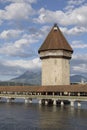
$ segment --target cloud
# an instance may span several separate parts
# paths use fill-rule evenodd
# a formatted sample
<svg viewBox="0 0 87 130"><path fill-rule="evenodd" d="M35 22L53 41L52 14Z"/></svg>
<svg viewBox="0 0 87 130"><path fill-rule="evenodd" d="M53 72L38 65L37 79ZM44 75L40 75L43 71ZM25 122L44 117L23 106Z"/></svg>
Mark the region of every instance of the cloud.
<svg viewBox="0 0 87 130"><path fill-rule="evenodd" d="M0 42L3 43L0 47L0 54L4 55L5 56L18 57L22 58L26 58L30 57L37 56L37 52L35 48L34 50L33 44L35 44L36 47L36 44L40 42L40 40L44 39L48 32L49 28L49 26L43 26L39 29L33 28L34 29L30 28L28 32L19 30L5 30L0 34L0 38L4 39L4 42ZM13 39L14 37L14 41Z"/></svg>
<svg viewBox="0 0 87 130"><path fill-rule="evenodd" d="M38 1L36 0L3 0L5 1L1 0L0 1L1 2L7 2L20 3L24 3L22 2L27 3L36 3Z"/></svg>
<svg viewBox="0 0 87 130"><path fill-rule="evenodd" d="M87 16L86 18L87 10L87 5L82 5L84 6L81 6L77 8L76 8L71 12L65 11L67 12L60 11L62 10L51 11L44 8L41 8L38 13L38 18L34 18L34 22L41 23L41 24L48 23L55 23L56 22L60 24L61 25L66 25L64 26L73 25L84 25L82 26L87 25Z"/></svg>
<svg viewBox="0 0 87 130"><path fill-rule="evenodd" d="M61 27L62 32L68 35L76 35L74 36L79 35L83 33L86 33L87 32L87 28L85 27L80 26L76 26L74 27L69 29L65 27Z"/></svg>
<svg viewBox="0 0 87 130"><path fill-rule="evenodd" d="M22 20L29 20L31 16L35 13L34 9L32 8L30 4L24 3L12 3L8 5L2 10L0 10L0 20L2 24L2 21L7 20L15 20L13 21Z"/></svg>
<svg viewBox="0 0 87 130"><path fill-rule="evenodd" d="M66 5L65 10L70 11L71 11L77 6L82 6L80 5L84 4L85 0L68 0L67 3L67 7Z"/></svg>
<svg viewBox="0 0 87 130"><path fill-rule="evenodd" d="M72 18L70 18L71 22L72 25L74 21L74 24L79 25L87 25L87 20L86 15L87 5L83 5L85 6L82 6L73 10L71 14L68 15Z"/></svg>
<svg viewBox="0 0 87 130"><path fill-rule="evenodd" d="M83 55L79 54L74 54L71 61L71 74L78 74L87 75L87 54L81 54Z"/></svg>
<svg viewBox="0 0 87 130"><path fill-rule="evenodd" d="M24 31L19 30L15 30L11 29L9 30L4 30L0 35L0 39L7 39L16 38Z"/></svg>
<svg viewBox="0 0 87 130"><path fill-rule="evenodd" d="M5 7L5 14L4 14L4 19L11 20L11 19L28 19L30 15L31 16L33 14L34 11L32 8L29 4L26 4L26 3L12 3L12 4L10 4L10 5ZM21 11L23 12L21 13ZM22 11L23 10L23 11Z"/></svg>
<svg viewBox="0 0 87 130"><path fill-rule="evenodd" d="M7 45L7 43L1 46L0 50L0 54L6 55L7 56L20 57L24 58L31 57L36 55L34 50L30 47L29 41L26 39L21 39L19 40L18 40L13 43L8 43Z"/></svg>
<svg viewBox="0 0 87 130"><path fill-rule="evenodd" d="M2 10L0 10L0 25L4 22L2 20L4 11Z"/></svg>
<svg viewBox="0 0 87 130"><path fill-rule="evenodd" d="M4 10L0 10L0 26L2 24L3 20Z"/></svg>
<svg viewBox="0 0 87 130"><path fill-rule="evenodd" d="M37 2L37 0L0 0L0 2L4 3L2 8L0 10L0 25L2 25L0 35L0 44L1 42L0 49L0 54L3 59L2 61L0 58L0 74L3 75L19 75L21 74L28 69L38 68L41 67L41 64L38 57L32 60L29 59L36 57L37 55L36 51L40 44L45 38L50 30L50 26L42 26L42 25L50 23L52 24L56 22L60 25L67 26L65 27L61 27L61 29L65 34L69 35L73 35L72 39L73 38L77 35L84 33L87 33L87 4L85 4L85 0L66 0L68 1L66 9L64 7L62 10L58 10L54 11L49 9L42 8L38 11L38 4L35 6L37 6L37 10L33 9L33 8L32 4ZM87 60L87 54L83 54L83 56L79 54L74 54L72 59L71 62L71 71L72 75L73 73L77 74L82 73L87 74L87 63L86 58ZM73 41L72 44L71 44L73 48L78 49L79 49L78 52L80 52L80 49L85 49L87 48L87 44L83 41ZM79 37L75 39L81 39L81 37ZM8 58L9 60L5 59ZM17 25L15 26L12 25Z"/></svg>
<svg viewBox="0 0 87 130"><path fill-rule="evenodd" d="M41 8L38 12L39 16L38 18L34 18L34 22L37 22L43 24L44 23L48 23L59 22L58 18L61 18L59 19L63 20L62 17L63 15L64 19L66 17L64 13L65 12L59 11L54 11L46 10L45 8Z"/></svg>
<svg viewBox="0 0 87 130"><path fill-rule="evenodd" d="M70 68L73 68L71 70L72 74L87 75L87 65L85 64L78 64L78 66L76 65L74 65Z"/></svg>
<svg viewBox="0 0 87 130"><path fill-rule="evenodd" d="M33 69L41 67L40 60L39 58L34 58L36 59L28 60L16 60L12 62L13 61L9 61L9 60L4 63L4 65L12 67L18 67L26 69Z"/></svg>
<svg viewBox="0 0 87 130"><path fill-rule="evenodd" d="M84 3L86 1L84 0L68 0L68 5L80 5Z"/></svg>
<svg viewBox="0 0 87 130"><path fill-rule="evenodd" d="M86 63L87 63L87 54L82 54L84 55L80 54L74 54L73 56L73 60L75 60L80 61L80 60ZM81 61L81 63L82 63L82 62Z"/></svg>
<svg viewBox="0 0 87 130"><path fill-rule="evenodd" d="M36 28L29 28L29 30L30 34L26 34L22 37L29 39L33 40L32 41L32 43L37 42L41 39L42 39L46 36L50 29L50 26L42 26L42 27L38 29Z"/></svg>
<svg viewBox="0 0 87 130"><path fill-rule="evenodd" d="M75 48L86 49L87 47L87 43L83 43L82 41L73 41L71 45L73 47L71 48Z"/></svg>
<svg viewBox="0 0 87 130"><path fill-rule="evenodd" d="M14 61L10 60L3 60L5 59L1 60L0 61L0 66L1 70L0 71L0 75L5 76L3 75L7 76L5 75L10 76L17 76L22 74L26 71L30 69L37 69L41 68L41 62L39 58L34 58L36 59L28 60L12 60Z"/></svg>

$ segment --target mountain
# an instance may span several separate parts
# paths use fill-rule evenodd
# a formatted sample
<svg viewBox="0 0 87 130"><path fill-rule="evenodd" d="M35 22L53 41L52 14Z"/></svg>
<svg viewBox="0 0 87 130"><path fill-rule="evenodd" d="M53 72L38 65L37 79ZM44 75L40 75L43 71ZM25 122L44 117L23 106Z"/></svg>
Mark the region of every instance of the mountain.
<svg viewBox="0 0 87 130"><path fill-rule="evenodd" d="M41 85L41 70L30 70L28 71L27 71L23 74L16 78L9 80L12 82L21 83L25 83L31 85ZM87 78L85 76L79 75L72 75L74 76L70 76L70 82L72 83L76 83L77 81L77 83L82 81L82 80L86 82L87 82Z"/></svg>
<svg viewBox="0 0 87 130"><path fill-rule="evenodd" d="M72 75L74 76L70 76L70 82L72 83L79 82L83 82L81 81L87 82L87 78L85 76L79 75Z"/></svg>
<svg viewBox="0 0 87 130"><path fill-rule="evenodd" d="M12 79L11 78L11 82L16 82L23 83L27 83L31 85L41 85L41 71L39 70L31 70L27 71L23 74L16 78Z"/></svg>

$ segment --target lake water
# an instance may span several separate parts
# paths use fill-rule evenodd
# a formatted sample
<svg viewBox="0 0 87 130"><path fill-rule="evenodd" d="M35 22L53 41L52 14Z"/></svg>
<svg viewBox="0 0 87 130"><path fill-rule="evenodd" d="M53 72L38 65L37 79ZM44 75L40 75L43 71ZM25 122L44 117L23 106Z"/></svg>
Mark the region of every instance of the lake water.
<svg viewBox="0 0 87 130"><path fill-rule="evenodd" d="M87 130L87 104L84 104L84 102L81 108L80 108L68 106L59 106L61 107L53 106L42 106L38 104L34 103L34 104L14 103L1 103L0 101L0 130L56 130Z"/></svg>

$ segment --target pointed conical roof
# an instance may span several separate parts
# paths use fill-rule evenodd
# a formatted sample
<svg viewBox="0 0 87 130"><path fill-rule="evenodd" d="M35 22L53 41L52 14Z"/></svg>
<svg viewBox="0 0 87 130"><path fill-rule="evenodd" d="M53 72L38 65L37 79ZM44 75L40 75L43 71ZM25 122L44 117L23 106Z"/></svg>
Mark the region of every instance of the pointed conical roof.
<svg viewBox="0 0 87 130"><path fill-rule="evenodd" d="M66 39L61 31L58 27L57 24L55 24L49 33L45 40L41 46L38 51L40 54L41 51L54 50L62 50L71 51L69 52L73 53L73 49L71 47L68 43Z"/></svg>

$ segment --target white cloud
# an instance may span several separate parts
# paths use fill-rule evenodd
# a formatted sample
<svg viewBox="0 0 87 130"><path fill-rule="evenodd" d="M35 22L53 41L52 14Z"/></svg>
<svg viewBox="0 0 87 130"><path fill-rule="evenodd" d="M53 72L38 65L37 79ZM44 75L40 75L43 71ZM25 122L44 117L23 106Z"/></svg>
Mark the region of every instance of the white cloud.
<svg viewBox="0 0 87 130"><path fill-rule="evenodd" d="M73 60L77 60L77 61L81 60L80 64L81 63L83 63L82 60L83 62L84 60L86 64L87 62L87 54L74 54L73 56Z"/></svg>
<svg viewBox="0 0 87 130"><path fill-rule="evenodd" d="M41 67L41 63L39 58L34 58L36 59L28 60L16 60L12 61L8 60L2 64L6 65L4 66L17 67L18 67L26 69L31 69L40 68Z"/></svg>
<svg viewBox="0 0 87 130"><path fill-rule="evenodd" d="M83 5L85 6L82 6L74 10L73 11L71 14L68 15L72 18L70 18L72 25L74 21L74 24L81 25L87 25L87 16L86 18L87 5Z"/></svg>
<svg viewBox="0 0 87 130"><path fill-rule="evenodd" d="M0 10L0 18L2 18L4 13L4 10Z"/></svg>
<svg viewBox="0 0 87 130"><path fill-rule="evenodd" d="M5 1L1 0L0 1L1 2L7 2L20 3L24 3L22 2L27 3L36 3L38 1L36 0L3 0Z"/></svg>
<svg viewBox="0 0 87 130"><path fill-rule="evenodd" d="M87 32L87 28L86 27L76 26L74 27L70 29L69 29L65 27L61 27L62 32L68 35L78 35L84 33L86 33Z"/></svg>
<svg viewBox="0 0 87 130"><path fill-rule="evenodd" d="M26 39L21 39L19 40L18 40L13 43L8 43L7 45L7 43L3 45L2 46L0 49L0 54L2 54L7 56L20 57L25 57L23 58L27 57L31 56L29 57L35 56L35 52L34 51L30 46L29 41Z"/></svg>
<svg viewBox="0 0 87 130"><path fill-rule="evenodd" d="M73 41L71 45L73 49L74 48L78 48L83 49L85 48L86 50L87 46L87 43L83 43L82 41Z"/></svg>
<svg viewBox="0 0 87 130"><path fill-rule="evenodd" d="M80 73L86 73L87 75L87 65L85 64L79 64L78 66L74 66L72 67L73 71L77 73L77 72Z"/></svg>
<svg viewBox="0 0 87 130"><path fill-rule="evenodd" d="M87 16L86 18L87 10L87 5L83 5L83 6L78 7L80 8L76 8L71 12L66 11L68 12L64 12L60 10L53 11L47 10L43 8L40 9L38 13L39 14L38 18L36 18L35 17L34 22L43 23L41 24L46 23L53 23L54 22L55 23L56 22L62 25L87 25Z"/></svg>
<svg viewBox="0 0 87 130"><path fill-rule="evenodd" d="M74 5L69 5L65 7L65 11L71 12L74 8Z"/></svg>
<svg viewBox="0 0 87 130"><path fill-rule="evenodd" d="M24 39L28 39L29 41L29 43L37 43L42 36L43 35L38 34L40 33L37 33L33 34L24 34L23 37Z"/></svg>
<svg viewBox="0 0 87 130"><path fill-rule="evenodd" d="M3 9L5 10L0 10L0 17L1 21L6 20L13 20L17 21L18 20L22 20L26 19L26 20L30 18L35 12L33 8L32 8L30 4L24 3L12 3L10 4Z"/></svg>
<svg viewBox="0 0 87 130"><path fill-rule="evenodd" d="M77 67L76 65L72 67L73 72L75 73L82 74L80 73L84 74L82 73L87 74L87 65L85 64L79 64Z"/></svg>
<svg viewBox="0 0 87 130"><path fill-rule="evenodd" d="M1 60L0 58L0 75L2 75L2 77L5 76L10 76L10 80L12 77L13 76L18 76L22 74L26 71L29 70L34 70L32 69L37 70L41 68L41 62L39 58L34 58L36 59L28 60L13 60L7 59L3 60L5 59Z"/></svg>
<svg viewBox="0 0 87 130"><path fill-rule="evenodd" d="M17 38L23 31L19 30L15 30L11 29L9 30L5 30L0 34L0 38L5 39Z"/></svg>
<svg viewBox="0 0 87 130"><path fill-rule="evenodd" d="M12 3L14 4L10 4L10 5L5 7L5 12L4 19L10 20L13 19L28 19L30 14L31 16L34 12L34 11L30 5L25 3ZM21 13L21 11L22 11L22 12Z"/></svg>
<svg viewBox="0 0 87 130"><path fill-rule="evenodd" d="M48 23L46 22L50 23L51 21L51 23L55 22L59 22L59 20L63 20L66 16L64 13L65 12L59 11L54 11L46 10L43 8L41 8L38 13L39 13L39 17L34 19L35 23L36 22L44 24L42 23ZM61 19L58 20L59 17ZM63 16L63 19L62 18Z"/></svg>
<svg viewBox="0 0 87 130"><path fill-rule="evenodd" d="M48 32L49 32L50 28L49 26L43 26L39 29L33 29L35 28L32 29L31 27L30 32L31 30L32 34L24 34L23 37L24 38L29 40L29 43L36 43L40 41L42 39L44 39Z"/></svg>
<svg viewBox="0 0 87 130"><path fill-rule="evenodd" d="M28 33L18 30L10 30L4 31L0 34L0 38L6 39L5 42L6 43L1 44L0 50L0 54L6 55L7 56L20 57L25 58L30 57L38 55L37 54L36 50L33 48L32 49L32 44L39 42L42 38L43 40L46 35L47 35L49 28L49 26L44 26L39 29L35 31L37 32L31 32L33 33L28 32ZM13 40L13 37L15 41L14 42L10 42L9 43L8 38L12 38ZM17 36L19 39L18 34L19 35L21 39L18 40L18 38L16 41Z"/></svg>
<svg viewBox="0 0 87 130"><path fill-rule="evenodd" d="M21 39L19 40L14 43L14 47L19 48L20 48L24 45L28 45L29 43L27 39Z"/></svg>
<svg viewBox="0 0 87 130"><path fill-rule="evenodd" d="M80 6L84 4L85 0L68 0L67 3L67 7L66 5L65 10L68 10L66 11L71 12L76 6Z"/></svg>
<svg viewBox="0 0 87 130"><path fill-rule="evenodd" d="M25 2L29 0L25 0L23 0L21 1L25 1L20 3L16 2L9 4L11 5L6 6L4 10L0 10L1 14L0 12L1 17L0 17L2 22L2 20L16 20L27 19L31 18L31 17L34 13L38 13L39 17L38 15L38 18L34 18L34 20L33 18L34 22L43 23L48 23L46 22L51 23L49 22L53 23L56 22L62 25L82 25L86 24L87 26L87 19L86 15L87 9L87 5L83 5L78 8L76 8L70 12L66 11L67 12L64 12L60 10L53 11L44 9L45 8L41 8L38 12L34 12L36 11L31 7L30 3L32 3L37 1L35 0L30 0L28 1L30 2L28 3ZM78 0L77 3L80 4L82 3L80 2L84 2L84 0L80 1L82 0ZM69 3L76 3L76 0L75 1L71 0L71 2ZM74 4L70 4L68 4L71 6ZM22 10L22 14L21 12ZM69 21L68 19L69 17Z"/></svg>
<svg viewBox="0 0 87 130"><path fill-rule="evenodd" d="M41 62L39 58L34 58L36 59L28 60L12 60L14 61L10 60L2 60L0 63L0 68L2 64L3 67L9 68L13 69L11 68L15 69L16 67L17 71L16 70L17 74L19 73L17 72L18 70L22 70L35 69L41 68ZM6 73L5 72L5 74L6 74ZM12 74L12 73L11 72L11 74ZM14 74L13 73L13 75L14 75Z"/></svg>
<svg viewBox="0 0 87 130"><path fill-rule="evenodd" d="M4 13L4 11L2 10L0 10L0 26L3 22L2 20Z"/></svg>
<svg viewBox="0 0 87 130"><path fill-rule="evenodd" d="M68 5L79 5L85 2L85 0L68 0Z"/></svg>
<svg viewBox="0 0 87 130"><path fill-rule="evenodd" d="M80 74L87 75L87 54L74 54L71 61L71 73L74 74Z"/></svg>

